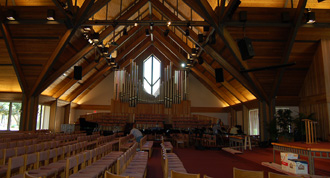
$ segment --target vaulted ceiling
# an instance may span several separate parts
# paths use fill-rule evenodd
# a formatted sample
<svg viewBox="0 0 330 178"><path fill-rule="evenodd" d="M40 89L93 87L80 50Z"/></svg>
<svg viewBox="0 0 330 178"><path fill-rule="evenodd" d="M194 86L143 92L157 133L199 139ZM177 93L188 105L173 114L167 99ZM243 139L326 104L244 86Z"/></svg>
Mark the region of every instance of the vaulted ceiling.
<svg viewBox="0 0 330 178"><path fill-rule="evenodd" d="M288 0L267 1L243 0L238 8L231 14L238 0L225 1L199 0L141 0L137 1L129 0L75 0L36 0L32 2L27 0L0 0L0 14L1 24L0 43L0 92L22 92L28 95L45 95L53 98L76 103L114 70L109 66L103 57L98 61L99 49L89 43L84 36L82 26L92 26L94 31L100 34L99 39L104 46L109 47L109 53L117 51L116 61L122 69L127 67L131 60L136 60L154 54L163 61L170 61L179 69L180 64L187 61L187 55L192 53L192 48L196 45L200 47L199 56L204 59L204 63L200 64L196 62L190 72L213 93L226 106L231 106L256 99L269 101L273 98L277 98L289 103L298 103L300 90L321 38L330 38L330 1L324 1L320 3L315 0L294 0L292 5ZM243 60L236 42L246 36L251 39L255 54L254 58L247 60ZM316 24L306 24L306 8L311 8L316 15ZM73 66L82 66L83 80L74 80L73 73ZM215 68L223 68L225 81L221 83L216 83L215 76ZM55 21L46 21L47 9L54 9L56 14ZM11 22L5 18L10 10L15 10L16 20ZM285 68L274 68L252 71L256 69L285 65L292 63L296 64ZM243 11L247 11L247 21L240 21L239 14ZM150 22L154 22L150 37L145 35L145 29L150 29ZM283 11L290 16L288 21L282 21ZM205 34L204 42L199 42L197 34ZM210 43L211 35L215 34L215 44ZM203 25L211 26L210 31L204 31ZM168 21L173 21L171 26L163 25ZM127 29L128 35L123 35L123 28ZM167 36L163 35L166 29L170 30ZM140 22L137 27L132 24L136 21ZM189 36L185 35L185 30L189 30ZM114 41L119 45L110 45ZM187 27L188 21L191 26Z"/></svg>

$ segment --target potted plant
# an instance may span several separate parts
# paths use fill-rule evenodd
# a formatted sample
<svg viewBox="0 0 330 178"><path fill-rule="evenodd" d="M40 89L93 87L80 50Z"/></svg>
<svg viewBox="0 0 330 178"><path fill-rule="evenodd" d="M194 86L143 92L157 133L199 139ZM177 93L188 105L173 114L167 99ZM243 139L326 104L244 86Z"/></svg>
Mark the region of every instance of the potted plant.
<svg viewBox="0 0 330 178"><path fill-rule="evenodd" d="M293 118L291 115L292 111L288 109L281 109L276 112L275 118L278 131L278 141L281 142L293 142L294 137L293 132Z"/></svg>

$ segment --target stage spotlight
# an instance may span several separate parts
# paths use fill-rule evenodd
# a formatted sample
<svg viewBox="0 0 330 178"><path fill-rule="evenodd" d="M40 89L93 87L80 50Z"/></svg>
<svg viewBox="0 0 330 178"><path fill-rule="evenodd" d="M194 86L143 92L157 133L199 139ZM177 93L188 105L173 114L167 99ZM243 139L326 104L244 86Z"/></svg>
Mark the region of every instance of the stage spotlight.
<svg viewBox="0 0 330 178"><path fill-rule="evenodd" d="M7 13L7 17L5 17L9 20L14 21L16 17L16 12L14 10L10 9L8 9Z"/></svg>
<svg viewBox="0 0 330 178"><path fill-rule="evenodd" d="M126 35L124 36L128 35L126 26L123 30L123 35Z"/></svg>
<svg viewBox="0 0 330 178"><path fill-rule="evenodd" d="M55 10L53 9L48 9L47 12L47 20L54 21L55 19Z"/></svg>
<svg viewBox="0 0 330 178"><path fill-rule="evenodd" d="M186 67L186 64L185 63L181 63L181 67L184 68Z"/></svg>
<svg viewBox="0 0 330 178"><path fill-rule="evenodd" d="M197 59L199 64L202 65L204 61L202 57L200 55Z"/></svg>
<svg viewBox="0 0 330 178"><path fill-rule="evenodd" d="M150 36L150 34L149 29L145 29L146 36Z"/></svg>
<svg viewBox="0 0 330 178"><path fill-rule="evenodd" d="M311 23L315 23L315 12L312 12L309 10L306 15L306 23L313 24Z"/></svg>
<svg viewBox="0 0 330 178"><path fill-rule="evenodd" d="M203 43L204 39L203 40L204 36L203 34L198 34L198 41L199 43Z"/></svg>
<svg viewBox="0 0 330 178"><path fill-rule="evenodd" d="M167 28L163 33L165 37L167 37L169 33L169 30Z"/></svg>
<svg viewBox="0 0 330 178"><path fill-rule="evenodd" d="M209 26L203 26L203 30L204 32L208 32L209 30Z"/></svg>
<svg viewBox="0 0 330 178"><path fill-rule="evenodd" d="M188 27L185 31L185 36L189 36L190 32L189 34L189 29Z"/></svg>

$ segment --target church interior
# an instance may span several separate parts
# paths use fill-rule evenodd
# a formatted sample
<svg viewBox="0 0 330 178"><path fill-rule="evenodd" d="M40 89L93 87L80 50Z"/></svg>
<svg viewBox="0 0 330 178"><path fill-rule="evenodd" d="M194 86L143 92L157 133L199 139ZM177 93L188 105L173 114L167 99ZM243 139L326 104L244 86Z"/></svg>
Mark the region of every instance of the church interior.
<svg viewBox="0 0 330 178"><path fill-rule="evenodd" d="M83 0L0 0L0 141L0 178L20 177L29 178L66 178L75 176L97 178L203 178L278 177L330 177L330 47L330 0Z"/></svg>

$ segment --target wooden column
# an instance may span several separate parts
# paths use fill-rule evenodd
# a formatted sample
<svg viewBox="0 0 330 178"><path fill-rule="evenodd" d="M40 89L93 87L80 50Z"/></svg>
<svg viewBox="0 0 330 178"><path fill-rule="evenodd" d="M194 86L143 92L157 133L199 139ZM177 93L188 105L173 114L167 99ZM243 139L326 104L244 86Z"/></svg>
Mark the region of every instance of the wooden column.
<svg viewBox="0 0 330 178"><path fill-rule="evenodd" d="M64 124L69 124L70 119L71 107L71 101L70 104L67 105L63 108L65 108L64 115Z"/></svg>
<svg viewBox="0 0 330 178"><path fill-rule="evenodd" d="M243 126L242 125L244 133L245 134L249 135L250 131L249 122L249 110L244 104L243 107L242 112Z"/></svg>
<svg viewBox="0 0 330 178"><path fill-rule="evenodd" d="M325 124L324 128L324 132L323 135L324 139L329 141L330 139L330 41L329 39L325 40L323 39L321 40L322 56L324 64L323 66L324 70L324 76L326 92L326 97L327 117L322 118L324 124Z"/></svg>
<svg viewBox="0 0 330 178"><path fill-rule="evenodd" d="M20 130L23 131L29 131L36 130L36 122L37 118L38 102L39 96L29 96L25 94L23 94L22 105L22 110L20 124Z"/></svg>
<svg viewBox="0 0 330 178"><path fill-rule="evenodd" d="M236 115L237 117L236 110L233 108L231 108L230 111L230 117L231 115L229 123L230 128L236 125L237 125L237 119Z"/></svg>
<svg viewBox="0 0 330 178"><path fill-rule="evenodd" d="M50 112L49 125L49 130L53 132L55 132L55 124L56 116L57 108L57 104L58 100L56 100L51 104L50 108Z"/></svg>
<svg viewBox="0 0 330 178"><path fill-rule="evenodd" d="M269 124L271 119L273 119L273 115L271 115L272 111L271 111L274 106L275 109L275 105L273 104L268 103L265 101L260 101L259 104L259 120L260 126L259 124L260 130L261 141L268 141L269 139L268 124Z"/></svg>

